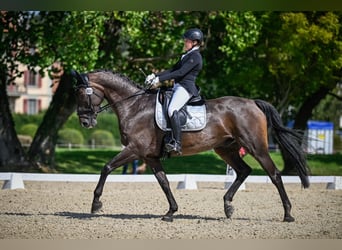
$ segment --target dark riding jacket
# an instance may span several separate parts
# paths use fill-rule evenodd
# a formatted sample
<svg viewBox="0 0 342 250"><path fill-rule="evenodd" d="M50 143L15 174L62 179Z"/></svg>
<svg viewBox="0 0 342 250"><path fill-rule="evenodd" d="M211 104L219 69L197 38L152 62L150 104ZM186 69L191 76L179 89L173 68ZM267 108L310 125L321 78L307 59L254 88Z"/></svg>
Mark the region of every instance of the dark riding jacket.
<svg viewBox="0 0 342 250"><path fill-rule="evenodd" d="M195 83L197 76L202 68L202 57L198 49L194 49L184 55L182 59L181 59L170 69L156 74L159 78L160 82L167 80L173 79L187 90L190 95L194 96L198 96L198 89Z"/></svg>

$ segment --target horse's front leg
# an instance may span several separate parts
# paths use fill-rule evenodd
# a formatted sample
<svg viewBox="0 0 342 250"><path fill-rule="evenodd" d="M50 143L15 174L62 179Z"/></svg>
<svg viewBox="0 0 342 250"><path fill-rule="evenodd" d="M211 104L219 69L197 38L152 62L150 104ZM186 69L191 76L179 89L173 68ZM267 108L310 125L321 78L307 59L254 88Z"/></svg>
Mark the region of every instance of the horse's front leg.
<svg viewBox="0 0 342 250"><path fill-rule="evenodd" d="M100 196L102 195L104 186L105 183L108 175L115 169L119 167L136 159L137 157L133 154L126 148L121 152L109 162L105 165L101 172L100 178L96 187L94 191L94 196L91 209L91 213L95 213L101 211L102 206L102 202L100 200Z"/></svg>
<svg viewBox="0 0 342 250"><path fill-rule="evenodd" d="M170 222L174 221L173 220L173 214L178 210L178 206L177 204L170 188L169 182L166 175L164 170L159 160L157 161L147 163L151 168L154 174L166 196L169 203L169 209L167 213L162 217L162 220Z"/></svg>
<svg viewBox="0 0 342 250"><path fill-rule="evenodd" d="M102 169L100 178L96 187L94 191L94 196L91 209L91 213L96 213L100 211L102 207L102 203L100 200L100 196L102 195L105 182L107 177L113 169L109 166L111 165L107 165Z"/></svg>

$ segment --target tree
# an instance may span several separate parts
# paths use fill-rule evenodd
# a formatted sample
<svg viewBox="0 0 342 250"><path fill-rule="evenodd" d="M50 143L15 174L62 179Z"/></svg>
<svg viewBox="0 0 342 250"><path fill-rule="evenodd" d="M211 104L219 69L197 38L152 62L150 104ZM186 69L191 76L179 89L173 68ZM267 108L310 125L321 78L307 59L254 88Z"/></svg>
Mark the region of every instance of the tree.
<svg viewBox="0 0 342 250"><path fill-rule="evenodd" d="M207 45L204 51L204 56L206 63L204 70L205 75L202 87L208 97L211 98L224 95L233 95L247 97L252 97L255 91L255 86L260 76L260 71L254 57L255 53L255 44L258 42L261 35L261 25L253 12L248 11L244 12L226 11L222 12L209 12Z"/></svg>
<svg viewBox="0 0 342 250"><path fill-rule="evenodd" d="M105 17L101 13L95 12L69 12L65 13L57 12L41 12L34 20L36 29L34 31L39 38L37 45L37 62L47 62L47 65L51 65L55 61L61 61L65 73L62 76L58 87L41 124L28 151L28 156L31 161L37 163L41 171L50 171L54 169L55 165L54 159L55 151L55 147L59 130L67 120L70 115L75 111L76 105L73 86L73 78L68 71L73 68L82 71L93 69L97 60L98 56L99 39L102 35ZM50 32L52 27L54 32Z"/></svg>
<svg viewBox="0 0 342 250"><path fill-rule="evenodd" d="M1 171L14 171L30 167L33 163L29 163L15 131L13 119L10 111L7 93L7 85L11 84L14 85L14 79L22 73L18 71L17 61L22 57L22 55L27 53L28 46L30 41L30 34L28 31L28 20L32 14L25 12L7 12L1 11L0 30L1 34L0 51L1 56L0 59L0 149L0 167Z"/></svg>
<svg viewBox="0 0 342 250"><path fill-rule="evenodd" d="M6 75L7 69L0 65L0 149L0 169L3 171L14 171L27 165L27 160L25 156L25 153L21 145L14 128L14 123L9 109L9 105L7 95L7 82Z"/></svg>
<svg viewBox="0 0 342 250"><path fill-rule="evenodd" d="M39 65L42 69L39 74L43 74L43 69L48 67L57 60L63 63L65 74L62 78L60 85L47 113L35 136L27 155L23 151L15 132L7 98L7 94L4 95L0 102L2 113L0 126L4 135L0 137L0 144L3 148L0 160L2 169L21 170L31 169L38 170L49 168L54 168L54 149L58 130L75 109L75 103L71 77L68 73L71 68L84 71L94 68L98 54L99 38L102 34L104 17L100 12L7 12L2 14L2 45L0 51L3 55L1 63L2 76L9 76L1 78L1 89L5 90L0 93L6 93L7 84L12 82L20 73L17 66L19 62L27 64L29 68Z"/></svg>
<svg viewBox="0 0 342 250"><path fill-rule="evenodd" d="M265 54L265 58L264 63L267 67L267 76L263 78L268 82L269 96L273 98L271 100L277 107L283 111L290 105L296 107L295 128L305 129L307 120L311 116L313 108L332 90L334 89L341 78L342 58L342 44L340 32L341 28L341 16L335 13L329 12L307 12L303 13L272 13L268 15L265 31L265 37L258 46ZM268 24L273 21L274 25Z"/></svg>
<svg viewBox="0 0 342 250"><path fill-rule="evenodd" d="M330 93L335 89L342 78L342 38L341 34L342 28L342 15L329 12L306 13L302 15L286 15L283 17L285 22L285 28L294 26L293 35L299 38L294 41L298 42L298 47L302 49L303 53L301 60L301 65L297 65L301 70L297 80L302 96L297 102L298 112L295 118L294 128L305 129L308 120L312 115L314 108ZM300 25L301 19L304 24ZM294 52L300 53L298 50Z"/></svg>
<svg viewBox="0 0 342 250"><path fill-rule="evenodd" d="M313 110L327 95L332 93L341 79L342 60L341 13L327 12L305 12L303 13L271 13L263 20L272 21L273 25L266 22L264 43L259 45L266 55L264 65L267 65L268 73L265 83L274 83L266 88L272 91L269 95L282 113L286 114L286 110L290 105L295 108L294 125L294 129L306 130L307 126L307 122L312 115ZM292 166L285 165L283 172L288 175L294 171ZM272 92L275 93L272 97Z"/></svg>

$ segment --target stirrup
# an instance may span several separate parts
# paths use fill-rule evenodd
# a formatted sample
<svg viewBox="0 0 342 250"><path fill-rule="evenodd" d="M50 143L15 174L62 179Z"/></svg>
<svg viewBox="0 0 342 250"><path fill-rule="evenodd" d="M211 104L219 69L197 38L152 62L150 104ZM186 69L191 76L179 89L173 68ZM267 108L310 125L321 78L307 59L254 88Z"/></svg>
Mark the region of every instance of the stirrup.
<svg viewBox="0 0 342 250"><path fill-rule="evenodd" d="M183 154L182 153L181 151L181 147L180 143L179 143L174 140L171 141L166 144L165 143L165 148L167 152L174 152L178 154L179 155Z"/></svg>

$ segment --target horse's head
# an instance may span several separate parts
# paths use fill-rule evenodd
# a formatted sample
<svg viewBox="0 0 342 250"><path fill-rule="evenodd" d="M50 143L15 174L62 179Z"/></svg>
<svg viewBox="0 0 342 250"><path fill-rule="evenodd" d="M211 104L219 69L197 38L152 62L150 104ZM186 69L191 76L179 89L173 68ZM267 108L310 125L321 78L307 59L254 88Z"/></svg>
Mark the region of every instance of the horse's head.
<svg viewBox="0 0 342 250"><path fill-rule="evenodd" d="M79 118L80 125L86 128L90 128L95 127L97 123L96 119L98 114L101 110L100 104L101 104L104 98L104 93L102 88L98 85L94 83L90 83L87 74L80 74L74 70L72 74L76 77L77 81L75 88L77 107L77 114Z"/></svg>

